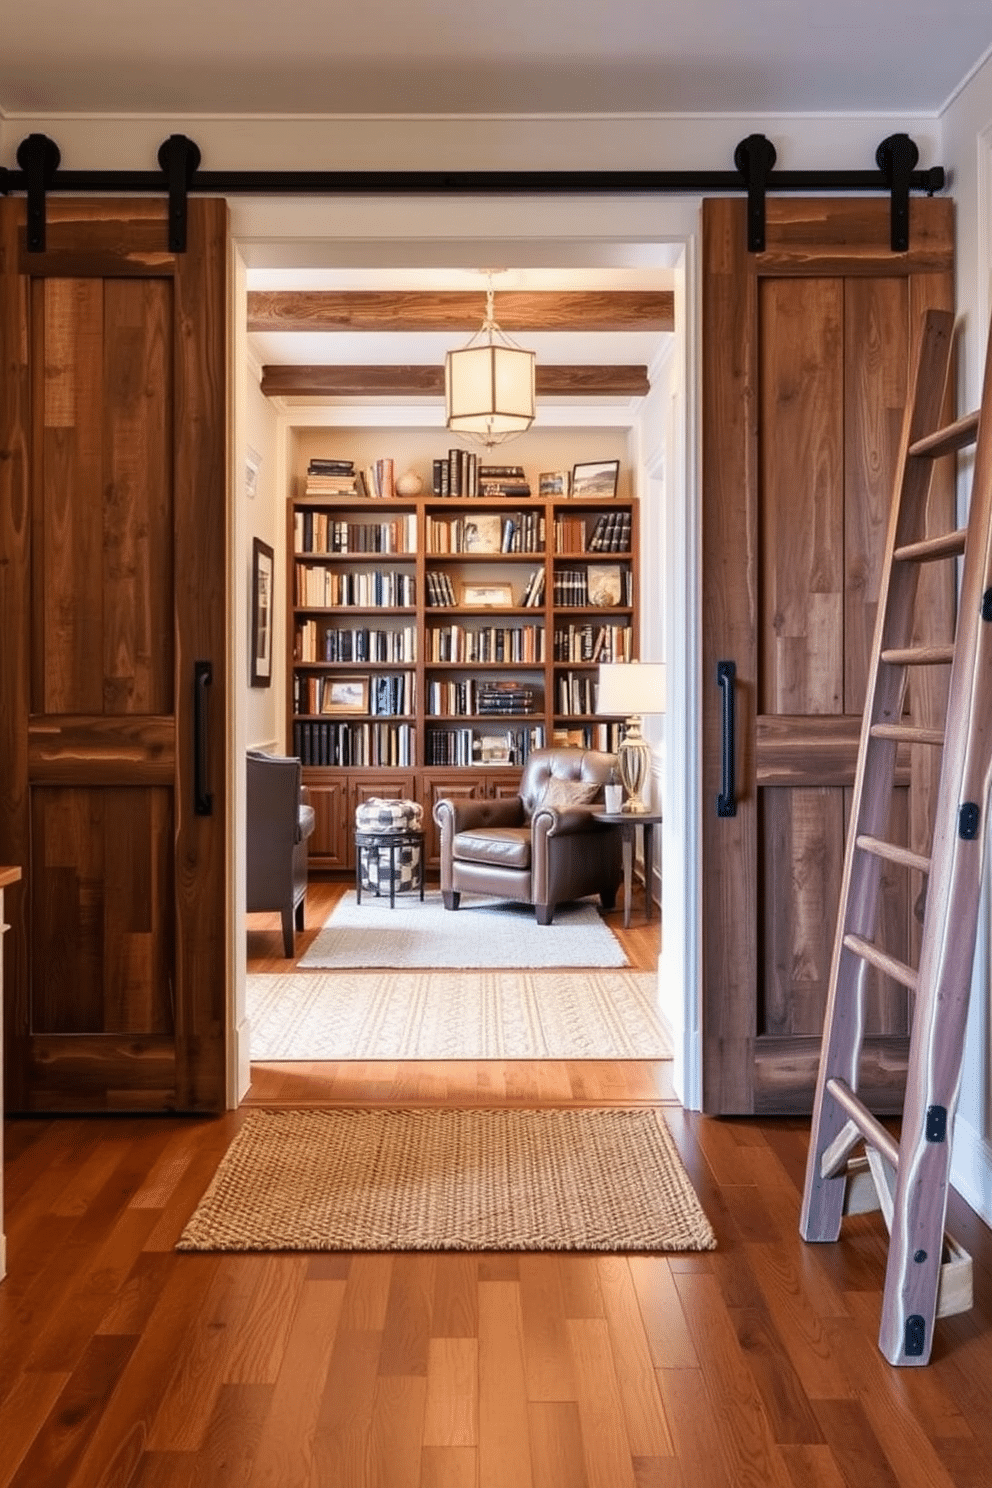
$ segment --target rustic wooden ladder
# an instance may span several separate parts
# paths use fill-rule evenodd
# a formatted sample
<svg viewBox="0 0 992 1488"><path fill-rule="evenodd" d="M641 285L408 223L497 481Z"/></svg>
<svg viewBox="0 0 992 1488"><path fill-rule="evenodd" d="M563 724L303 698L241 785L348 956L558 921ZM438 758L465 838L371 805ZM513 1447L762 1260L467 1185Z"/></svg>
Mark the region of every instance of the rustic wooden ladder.
<svg viewBox="0 0 992 1488"><path fill-rule="evenodd" d="M944 1233L953 1119L959 1090L987 829L985 821L992 753L992 335L989 342L980 410L938 429L952 349L953 316L947 311L929 311L924 318L911 394L904 417L848 834L800 1226L806 1241L836 1241L844 1214L880 1207L891 1231L878 1346L891 1364L922 1365L929 1361L935 1318L971 1307L971 1259ZM915 1000L900 1141L896 1140L855 1094L864 1028L864 981L868 964L899 981ZM943 749L929 858L887 840L898 747L906 744ZM928 875L918 970L904 964L874 942L882 865L888 861ZM912 646L914 605L922 564L963 556L955 638L947 645ZM926 536L927 503L936 459L976 444L969 520L965 530ZM943 731L914 726L902 717L909 667L949 663L948 701ZM862 1142L865 1155L851 1157Z"/></svg>

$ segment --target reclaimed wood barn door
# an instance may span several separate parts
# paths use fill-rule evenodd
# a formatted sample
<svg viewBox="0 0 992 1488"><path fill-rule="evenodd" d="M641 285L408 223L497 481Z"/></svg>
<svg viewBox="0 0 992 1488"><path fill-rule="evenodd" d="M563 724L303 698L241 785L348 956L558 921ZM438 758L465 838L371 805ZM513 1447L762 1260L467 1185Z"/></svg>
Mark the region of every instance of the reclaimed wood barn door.
<svg viewBox="0 0 992 1488"><path fill-rule="evenodd" d="M808 1112L812 1103L853 779L893 475L914 344L924 308L953 308L953 203L943 199L911 201L909 252L891 253L888 200L774 200L767 203L766 252L748 254L744 200L707 201L703 217L703 901L704 1107L712 1113ZM862 1094L878 1110L900 1109L910 1026L907 993L897 983L870 970ZM901 761L893 836L925 851L939 760L934 750L914 748ZM884 879L885 944L912 961L922 919L920 874L893 867ZM923 574L917 639L950 637L954 603L951 576ZM941 715L946 673L929 667L914 676L906 707L920 724ZM930 529L953 528L953 474L941 470L931 500ZM731 772L736 776L733 815L717 806ZM718 682L721 663L734 663L735 675Z"/></svg>
<svg viewBox="0 0 992 1488"><path fill-rule="evenodd" d="M128 202L49 200L45 250L26 251L24 201L0 202L0 859L25 871L19 894L10 896L5 989L8 1110L219 1110L224 1104L227 894L225 745L227 212L223 201L190 201L187 253L168 252L166 203L137 198Z"/></svg>

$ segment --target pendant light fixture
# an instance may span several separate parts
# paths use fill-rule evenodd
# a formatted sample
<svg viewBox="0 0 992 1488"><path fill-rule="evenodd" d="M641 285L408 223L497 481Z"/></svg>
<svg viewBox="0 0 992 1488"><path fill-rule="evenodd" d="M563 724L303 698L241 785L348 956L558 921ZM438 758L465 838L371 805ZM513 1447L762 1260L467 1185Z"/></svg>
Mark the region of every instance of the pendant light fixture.
<svg viewBox="0 0 992 1488"><path fill-rule="evenodd" d="M446 425L450 431L466 435L490 448L529 429L535 417L535 354L521 348L499 328L494 315L494 291L490 275L486 298L485 318L479 330L463 348L447 352L445 366Z"/></svg>

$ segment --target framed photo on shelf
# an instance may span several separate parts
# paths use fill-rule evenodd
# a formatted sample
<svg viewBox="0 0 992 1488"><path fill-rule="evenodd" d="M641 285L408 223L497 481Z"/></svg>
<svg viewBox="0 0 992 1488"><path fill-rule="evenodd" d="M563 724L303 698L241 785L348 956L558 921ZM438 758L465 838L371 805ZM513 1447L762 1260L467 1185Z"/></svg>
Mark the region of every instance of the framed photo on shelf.
<svg viewBox="0 0 992 1488"><path fill-rule="evenodd" d="M504 608L513 606L513 595L512 586L508 583L481 583L467 582L462 584L460 602L462 606L472 608Z"/></svg>
<svg viewBox="0 0 992 1488"><path fill-rule="evenodd" d="M511 750L507 739L490 736L482 736L480 740L480 752L479 763L485 765L509 765L511 761Z"/></svg>
<svg viewBox="0 0 992 1488"><path fill-rule="evenodd" d="M325 713L338 714L357 714L367 712L369 707L370 681L368 676L324 681L321 712Z"/></svg>
<svg viewBox="0 0 992 1488"><path fill-rule="evenodd" d="M539 476L539 496L544 497L568 497L570 487L570 473L566 471L541 472Z"/></svg>
<svg viewBox="0 0 992 1488"><path fill-rule="evenodd" d="M272 615L274 568L274 553L272 547L256 537L253 542L252 595L250 682L251 687L269 687L272 679Z"/></svg>
<svg viewBox="0 0 992 1488"><path fill-rule="evenodd" d="M462 550L467 553L497 553L501 551L503 536L503 519L499 513L481 513L464 519L462 531Z"/></svg>
<svg viewBox="0 0 992 1488"><path fill-rule="evenodd" d="M623 584L620 565L589 565L587 571L587 588L589 605L600 607L614 607L622 604Z"/></svg>
<svg viewBox="0 0 992 1488"><path fill-rule="evenodd" d="M619 467L619 460L577 463L572 471L571 494L575 499L593 498L602 500L616 498Z"/></svg>

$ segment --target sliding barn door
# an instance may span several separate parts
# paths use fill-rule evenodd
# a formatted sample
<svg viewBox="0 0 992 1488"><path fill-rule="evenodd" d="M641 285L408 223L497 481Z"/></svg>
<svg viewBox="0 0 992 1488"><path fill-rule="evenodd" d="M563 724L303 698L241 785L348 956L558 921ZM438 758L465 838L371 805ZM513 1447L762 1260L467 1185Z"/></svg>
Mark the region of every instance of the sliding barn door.
<svg viewBox="0 0 992 1488"><path fill-rule="evenodd" d="M711 201L703 209L703 596L704 798L703 803L704 1105L710 1112L793 1112L810 1110L818 1058L850 801L896 457L913 349L926 307L953 308L953 206L948 200L912 200L909 253L891 253L887 200L768 201L766 252L747 253L745 201ZM900 1109L909 1027L908 995L898 983L868 970L868 1029L861 1089L877 1109ZM902 757L891 837L926 852L938 761L936 751L916 748ZM923 883L918 873L891 867L883 880L884 943L912 961L921 923ZM917 639L951 637L952 579L930 572L921 583ZM906 704L916 723L940 716L947 669L915 672ZM733 705L736 802L722 814L725 708ZM931 530L953 527L953 477L944 469L931 502ZM722 663L734 663L734 681L718 682Z"/></svg>
<svg viewBox="0 0 992 1488"><path fill-rule="evenodd" d="M225 856L226 406L226 204L191 201L187 253L168 253L165 202L49 201L46 251L26 251L23 201L1 202L0 350L0 860L23 868L19 893L10 893L5 988L8 1110L218 1110L224 1102L227 876Z"/></svg>

